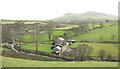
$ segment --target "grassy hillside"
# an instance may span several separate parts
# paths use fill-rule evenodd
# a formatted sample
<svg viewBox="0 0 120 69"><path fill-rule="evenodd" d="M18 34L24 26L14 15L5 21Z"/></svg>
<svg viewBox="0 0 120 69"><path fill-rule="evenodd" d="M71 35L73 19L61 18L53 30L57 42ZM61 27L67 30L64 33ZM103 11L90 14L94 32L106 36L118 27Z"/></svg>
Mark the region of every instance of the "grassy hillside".
<svg viewBox="0 0 120 69"><path fill-rule="evenodd" d="M77 40L79 41L82 40L95 41L100 41L100 40L102 36L103 38L101 41L112 41L111 37L112 39L112 35L115 35L115 37L113 41L118 41L118 26L116 25L114 26L110 26L97 29L89 31L89 32L82 34L79 35L68 39L72 39Z"/></svg>
<svg viewBox="0 0 120 69"><path fill-rule="evenodd" d="M2 65L4 67L117 67L118 65L118 63L116 62L96 62L92 61L78 62L60 62L52 61L54 62L45 61L41 61L27 60L14 58L6 57L2 57L3 60Z"/></svg>
<svg viewBox="0 0 120 69"><path fill-rule="evenodd" d="M75 43L71 45L70 48L75 48L80 44L87 44L94 49L93 50L93 51L91 55L94 56L98 56L99 51L102 49L104 49L106 52L106 54L110 54L114 56L117 56L118 54L118 45L116 44L111 44L97 43Z"/></svg>

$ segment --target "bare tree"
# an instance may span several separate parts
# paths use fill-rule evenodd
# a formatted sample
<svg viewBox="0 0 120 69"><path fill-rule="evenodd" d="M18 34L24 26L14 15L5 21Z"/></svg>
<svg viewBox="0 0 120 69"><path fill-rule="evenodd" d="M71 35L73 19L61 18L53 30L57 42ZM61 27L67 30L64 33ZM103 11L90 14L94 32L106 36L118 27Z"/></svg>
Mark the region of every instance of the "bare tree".
<svg viewBox="0 0 120 69"><path fill-rule="evenodd" d="M53 21L50 21L47 23L48 24L44 26L44 29L47 31L49 40L53 39L52 38L52 35L54 30L52 29L55 27L55 23Z"/></svg>
<svg viewBox="0 0 120 69"><path fill-rule="evenodd" d="M78 28L72 28L72 30L75 34L76 36L79 32Z"/></svg>
<svg viewBox="0 0 120 69"><path fill-rule="evenodd" d="M100 41L104 40L103 39L103 36L104 35L100 36Z"/></svg>
<svg viewBox="0 0 120 69"><path fill-rule="evenodd" d="M98 54L100 57L102 61L103 61L106 56L106 51L104 49L100 49L102 50L99 50L99 54Z"/></svg>
<svg viewBox="0 0 120 69"><path fill-rule="evenodd" d="M17 21L14 26L13 29L14 29L16 34L15 37L14 43L17 43L15 44L20 46L21 49L21 44L23 40L23 35L21 34L24 30L24 26L23 22L19 21Z"/></svg>
<svg viewBox="0 0 120 69"><path fill-rule="evenodd" d="M76 49L77 58L82 61L88 59L89 59L89 57L93 50L93 48L86 44L81 44L83 45L78 45L78 47Z"/></svg>
<svg viewBox="0 0 120 69"><path fill-rule="evenodd" d="M3 25L2 28L2 41L7 41L14 42L12 41L16 39L15 38L16 34L14 28L13 30L13 26L7 25Z"/></svg>
<svg viewBox="0 0 120 69"><path fill-rule="evenodd" d="M95 23L92 23L92 30L95 26Z"/></svg>
<svg viewBox="0 0 120 69"><path fill-rule="evenodd" d="M78 30L80 33L84 33L88 31L89 27L88 24L80 24L78 28Z"/></svg>
<svg viewBox="0 0 120 69"><path fill-rule="evenodd" d="M68 38L72 36L73 35L72 31L67 31L63 34L64 38Z"/></svg>
<svg viewBox="0 0 120 69"><path fill-rule="evenodd" d="M35 31L32 35L31 33L31 38L33 41L36 47L36 51L37 53L39 49L38 48L38 47L40 43L40 35L41 37L40 31L40 27L36 25L36 29L33 31Z"/></svg>
<svg viewBox="0 0 120 69"><path fill-rule="evenodd" d="M99 24L101 28L104 27L103 23L102 22Z"/></svg>
<svg viewBox="0 0 120 69"><path fill-rule="evenodd" d="M110 54L108 54L107 58L110 62L111 61L113 60L113 56Z"/></svg>
<svg viewBox="0 0 120 69"><path fill-rule="evenodd" d="M113 34L111 37L112 42L114 40L116 36Z"/></svg>

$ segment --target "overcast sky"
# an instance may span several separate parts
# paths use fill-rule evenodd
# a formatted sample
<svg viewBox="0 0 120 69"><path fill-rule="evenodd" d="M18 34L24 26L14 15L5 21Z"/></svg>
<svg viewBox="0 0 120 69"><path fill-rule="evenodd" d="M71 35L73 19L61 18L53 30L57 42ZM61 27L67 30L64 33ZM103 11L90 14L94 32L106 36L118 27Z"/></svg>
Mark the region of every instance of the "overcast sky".
<svg viewBox="0 0 120 69"><path fill-rule="evenodd" d="M0 19L4 19L21 20L43 20L52 19L56 17L61 16L67 13L83 13L88 11L92 11L105 13L109 14L118 15L118 1L120 0L0 0Z"/></svg>

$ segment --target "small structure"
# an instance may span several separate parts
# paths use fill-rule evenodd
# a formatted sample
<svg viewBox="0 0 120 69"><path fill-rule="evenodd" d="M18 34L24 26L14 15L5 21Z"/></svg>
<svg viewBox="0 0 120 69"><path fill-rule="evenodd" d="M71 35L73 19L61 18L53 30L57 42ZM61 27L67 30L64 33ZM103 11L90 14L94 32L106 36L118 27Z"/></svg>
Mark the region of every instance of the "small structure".
<svg viewBox="0 0 120 69"><path fill-rule="evenodd" d="M63 51L62 50L62 49L64 45L65 40L60 36L61 37L59 37L51 44L55 46L51 47L51 49L54 51L52 53L58 54Z"/></svg>
<svg viewBox="0 0 120 69"><path fill-rule="evenodd" d="M59 37L55 40L55 45L63 45L65 41L64 38L62 38L61 36Z"/></svg>
<svg viewBox="0 0 120 69"><path fill-rule="evenodd" d="M76 51L75 53L76 49L74 48L70 48L66 49L63 53L64 56L73 57L77 56Z"/></svg>
<svg viewBox="0 0 120 69"><path fill-rule="evenodd" d="M75 43L77 41L73 40L68 40L68 42Z"/></svg>
<svg viewBox="0 0 120 69"><path fill-rule="evenodd" d="M12 48L14 47L14 44L11 42L7 43L9 44L3 46L3 47Z"/></svg>
<svg viewBox="0 0 120 69"><path fill-rule="evenodd" d="M62 49L60 45L55 45L57 46L53 48L53 52L51 53L54 53L58 55L61 51Z"/></svg>
<svg viewBox="0 0 120 69"><path fill-rule="evenodd" d="M75 40L69 40L66 42L65 43L65 39L60 36L61 37L59 37L52 43L53 47L50 48L53 50L52 53L59 54L61 52L63 52L67 50L68 49L68 45L69 46L73 43L75 43Z"/></svg>

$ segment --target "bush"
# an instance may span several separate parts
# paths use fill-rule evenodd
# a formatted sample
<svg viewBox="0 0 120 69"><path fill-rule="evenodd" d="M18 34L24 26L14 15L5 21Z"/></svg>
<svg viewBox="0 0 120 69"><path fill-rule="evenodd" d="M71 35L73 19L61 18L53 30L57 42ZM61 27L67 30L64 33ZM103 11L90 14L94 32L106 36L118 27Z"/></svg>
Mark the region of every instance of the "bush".
<svg viewBox="0 0 120 69"><path fill-rule="evenodd" d="M113 56L110 54L107 55L107 60L110 61L114 60L113 59Z"/></svg>

